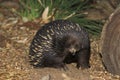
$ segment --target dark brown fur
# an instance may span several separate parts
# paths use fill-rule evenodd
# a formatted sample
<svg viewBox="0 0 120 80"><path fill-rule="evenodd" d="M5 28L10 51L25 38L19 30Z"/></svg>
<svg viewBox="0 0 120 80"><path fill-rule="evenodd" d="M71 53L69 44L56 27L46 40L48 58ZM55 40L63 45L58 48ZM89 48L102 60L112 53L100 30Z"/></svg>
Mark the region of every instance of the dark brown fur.
<svg viewBox="0 0 120 80"><path fill-rule="evenodd" d="M47 67L64 68L66 67L65 64L66 63L76 62L77 64L77 68L81 67L84 68L88 68L90 67L89 63L90 53L90 43L88 35L88 33L81 27L79 25L69 21L63 20L58 20L47 24L40 29L36 34L31 44L30 49L30 53L29 53L31 61L30 61L32 65L39 67ZM50 36L52 38L49 38L49 34Z"/></svg>

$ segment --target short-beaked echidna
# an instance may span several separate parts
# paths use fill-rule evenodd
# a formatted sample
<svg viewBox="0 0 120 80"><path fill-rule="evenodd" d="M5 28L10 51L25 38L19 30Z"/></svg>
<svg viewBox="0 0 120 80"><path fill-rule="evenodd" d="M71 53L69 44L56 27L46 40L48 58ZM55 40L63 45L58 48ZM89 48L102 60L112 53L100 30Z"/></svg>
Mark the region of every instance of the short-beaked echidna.
<svg viewBox="0 0 120 80"><path fill-rule="evenodd" d="M30 48L29 55L30 59L30 63L34 66L39 67L48 67L63 68L65 67L65 63L72 61L75 61L77 64L77 68L81 67L84 68L89 68L90 49L90 43L88 34L84 28L79 26L79 25L70 21L64 20L57 20L46 24L40 28L34 37L31 43Z"/></svg>

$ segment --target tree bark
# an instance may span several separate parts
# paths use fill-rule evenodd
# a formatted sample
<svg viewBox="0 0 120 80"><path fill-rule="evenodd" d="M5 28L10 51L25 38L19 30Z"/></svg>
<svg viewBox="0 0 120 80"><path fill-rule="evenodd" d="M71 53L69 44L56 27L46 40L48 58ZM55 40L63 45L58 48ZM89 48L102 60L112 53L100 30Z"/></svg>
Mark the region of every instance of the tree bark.
<svg viewBox="0 0 120 80"><path fill-rule="evenodd" d="M120 7L119 7L114 11L116 12L112 13L110 17L109 18L109 19L104 26L102 31L101 38L101 50L102 60L104 65L108 72L111 72L112 74L116 74L120 75Z"/></svg>

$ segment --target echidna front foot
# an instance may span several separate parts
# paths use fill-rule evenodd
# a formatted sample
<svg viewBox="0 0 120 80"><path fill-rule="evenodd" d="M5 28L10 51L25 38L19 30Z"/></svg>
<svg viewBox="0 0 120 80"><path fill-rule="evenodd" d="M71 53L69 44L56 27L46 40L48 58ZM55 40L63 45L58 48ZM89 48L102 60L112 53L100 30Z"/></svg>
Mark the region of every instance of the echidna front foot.
<svg viewBox="0 0 120 80"><path fill-rule="evenodd" d="M81 69L86 69L90 68L90 67L89 63L85 64L86 63L83 64L79 65L81 64L77 64L76 68L77 67L78 70L81 66Z"/></svg>
<svg viewBox="0 0 120 80"><path fill-rule="evenodd" d="M85 48L81 50L77 55L78 55L77 64L77 65L78 70L81 66L81 69L85 69L90 68L90 62L89 64L90 56L90 49L89 48Z"/></svg>

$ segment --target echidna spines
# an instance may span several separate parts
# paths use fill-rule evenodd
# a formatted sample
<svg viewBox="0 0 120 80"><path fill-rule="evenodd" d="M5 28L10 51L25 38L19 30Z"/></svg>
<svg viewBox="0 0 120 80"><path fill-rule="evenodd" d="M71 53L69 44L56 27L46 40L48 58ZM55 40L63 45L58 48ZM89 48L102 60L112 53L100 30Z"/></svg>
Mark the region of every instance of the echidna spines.
<svg viewBox="0 0 120 80"><path fill-rule="evenodd" d="M82 38L84 39L86 36L86 40L84 41L88 41L87 40L88 35L84 32L87 32L83 29L77 24L73 23L69 21L63 20L57 20L59 21L54 21L47 24L42 27L36 34L31 44L30 51L31 53L30 54L32 58L32 61L31 61L33 65L37 66L38 65L42 65L41 62L42 64L41 60L42 61L41 59L43 59L45 55L46 56L49 58L55 58L55 56L52 56L57 54L56 52L52 46L53 42L53 38L58 38L56 37L60 38L60 35L62 39L62 35L63 37L65 33L67 36L70 32L72 35L72 31L73 32L81 35L79 36ZM75 34L75 36L79 37L78 35ZM35 57L32 57L33 55ZM83 35L86 34L85 36ZM85 46L84 44L83 46ZM56 50L58 49L55 49Z"/></svg>

